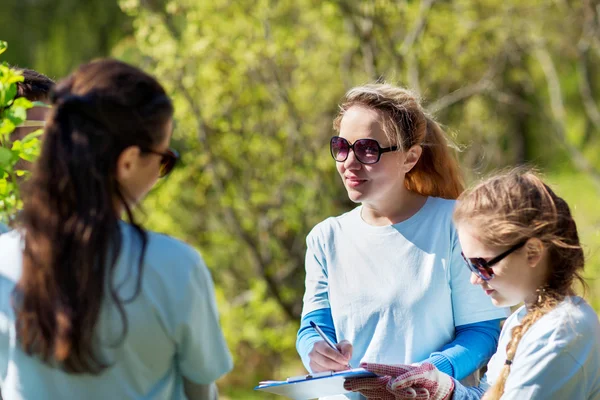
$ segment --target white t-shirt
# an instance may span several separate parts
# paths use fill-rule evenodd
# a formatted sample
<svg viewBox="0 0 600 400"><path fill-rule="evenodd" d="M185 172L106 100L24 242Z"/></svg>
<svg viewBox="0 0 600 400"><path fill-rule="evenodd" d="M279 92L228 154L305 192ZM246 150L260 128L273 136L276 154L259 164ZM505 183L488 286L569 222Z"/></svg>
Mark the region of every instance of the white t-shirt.
<svg viewBox="0 0 600 400"><path fill-rule="evenodd" d="M600 399L600 323L594 310L580 297L569 297L556 308L532 325L522 338L518 346L505 386L503 400L513 400L532 399L536 400L559 399L595 400ZM520 324L527 311L524 305L507 319L501 333L497 352L490 360L487 373L480 385L487 390L496 381L506 360L506 347L510 340L512 329Z"/></svg>
<svg viewBox="0 0 600 400"><path fill-rule="evenodd" d="M99 340L106 345L102 349L103 354L113 365L98 375L71 375L51 367L24 353L16 342L14 314L11 304L11 293L21 273L22 261L22 235L14 231L0 236L0 353L0 386L4 399L84 399L88 400L123 399L183 399L182 376L199 384L210 384L233 367L219 324L213 285L210 274L199 254L191 247L170 237L149 232L140 294L132 301L124 305L129 327L124 341L115 347L108 347L119 339L123 326L115 306L105 297L97 331ZM121 223L122 238L120 255L116 266L115 283L125 283L119 293L122 298L129 299L134 291L141 244L131 225Z"/></svg>
<svg viewBox="0 0 600 400"><path fill-rule="evenodd" d="M495 308L482 289L469 283L470 272L461 256L461 249L451 217L455 201L430 197L419 211L406 221L388 226L371 226L361 219L361 206L341 216L329 218L316 226L307 237L306 274L306 291L304 297L303 316L315 310L330 307L338 341L345 339L354 344L351 366L358 366L362 362L373 362L389 364L409 364L422 361L454 339L456 326L507 317L509 309Z"/></svg>

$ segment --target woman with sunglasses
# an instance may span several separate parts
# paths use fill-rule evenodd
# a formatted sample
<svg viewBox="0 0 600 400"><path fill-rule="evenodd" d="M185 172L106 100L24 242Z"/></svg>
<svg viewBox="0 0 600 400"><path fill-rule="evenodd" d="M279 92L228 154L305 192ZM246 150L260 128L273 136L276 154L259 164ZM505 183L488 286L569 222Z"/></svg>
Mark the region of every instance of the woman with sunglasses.
<svg viewBox="0 0 600 400"><path fill-rule="evenodd" d="M297 349L307 369L312 372L339 370L358 365L361 361L408 364L428 360L453 377L463 379L485 364L494 351L500 330L499 320L508 316L506 310L495 308L485 295L469 285L469 271L464 269L456 232L451 220L455 199L464 189L457 162L450 151L448 139L438 124L426 114L415 95L407 90L385 84L374 84L355 88L348 92L333 126L339 133L331 139L330 150L350 200L359 204L355 209L338 217L327 219L316 226L307 237L306 272L306 289ZM322 328L331 340L338 341L338 351L328 346L310 325L311 321Z"/></svg>
<svg viewBox="0 0 600 400"><path fill-rule="evenodd" d="M135 220L132 210L144 197L160 177L166 176L176 164L177 154L169 148L172 128L173 106L165 91L155 79L136 68L116 60L99 60L82 66L57 86L52 96L53 107L46 122L41 152L28 183L18 229L0 236L0 388L4 399L212 399L216 397L214 381L232 368L231 359L220 328L210 273L197 252L189 246L172 238L144 230ZM130 222L120 221L124 213Z"/></svg>
<svg viewBox="0 0 600 400"><path fill-rule="evenodd" d="M584 258L575 223L566 202L558 196L532 172L513 171L490 179L461 196L454 214L466 264L472 273L471 282L480 286L496 306L505 307L524 303L504 324L496 354L490 360L486 374L479 387L465 387L428 363L418 366L401 365L397 366L364 365L368 369L384 376L368 381L351 380L346 383L350 390L358 390L373 398L408 399L418 394L423 399L529 399L539 400L556 399L600 399L600 325L596 313L582 298L575 296L575 283L585 284L582 278Z"/></svg>

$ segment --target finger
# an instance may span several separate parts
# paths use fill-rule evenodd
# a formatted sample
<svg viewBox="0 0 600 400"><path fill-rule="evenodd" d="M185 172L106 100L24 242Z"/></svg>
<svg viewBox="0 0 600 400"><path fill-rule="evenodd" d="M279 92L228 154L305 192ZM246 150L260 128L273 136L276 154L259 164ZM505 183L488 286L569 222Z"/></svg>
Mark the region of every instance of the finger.
<svg viewBox="0 0 600 400"><path fill-rule="evenodd" d="M394 394L396 399L427 400L431 398L430 394L428 390L421 387L406 387L408 388L403 388L392 391L388 388L389 392Z"/></svg>
<svg viewBox="0 0 600 400"><path fill-rule="evenodd" d="M345 367L348 363L349 359L348 359L336 350L332 348L324 341L319 341L314 344L313 350L318 353L322 356L332 361Z"/></svg>
<svg viewBox="0 0 600 400"><path fill-rule="evenodd" d="M315 372L334 371L343 371L348 369L347 363L340 364L321 354L316 351L312 351L309 354L310 363L309 364L311 371Z"/></svg>
<svg viewBox="0 0 600 400"><path fill-rule="evenodd" d="M352 391L359 391L380 388L385 391L386 386L389 383L390 377L386 377L368 378L352 378L344 380L344 389Z"/></svg>
<svg viewBox="0 0 600 400"><path fill-rule="evenodd" d="M414 368L408 365L393 365L373 363L361 363L360 366L368 371L372 372L378 375L396 377L396 376L404 374Z"/></svg>
<svg viewBox="0 0 600 400"><path fill-rule="evenodd" d="M347 340L341 340L337 345L337 347L340 351L347 359L349 361L352 357L353 351L353 347L351 343Z"/></svg>
<svg viewBox="0 0 600 400"><path fill-rule="evenodd" d="M420 386L424 383L431 382L433 379L428 379L430 375L431 368L436 368L429 364L426 363L419 367L415 367L398 376L392 381L390 385L393 391L397 388L401 388L405 387L418 385Z"/></svg>
<svg viewBox="0 0 600 400"><path fill-rule="evenodd" d="M335 371L335 372L347 370L348 369L347 365L343 364L336 363L328 359L319 357L319 358L311 359L309 366L312 372L316 373L320 372L331 371Z"/></svg>
<svg viewBox="0 0 600 400"><path fill-rule="evenodd" d="M430 397L430 393L426 388L420 387L415 387L416 395L415 399L418 400L429 400L431 396Z"/></svg>

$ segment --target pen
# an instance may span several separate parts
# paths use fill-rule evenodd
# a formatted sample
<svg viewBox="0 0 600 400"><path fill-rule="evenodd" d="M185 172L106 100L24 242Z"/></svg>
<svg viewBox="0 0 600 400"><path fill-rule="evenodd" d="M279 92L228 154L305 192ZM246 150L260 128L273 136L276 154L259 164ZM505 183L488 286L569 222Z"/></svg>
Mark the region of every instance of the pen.
<svg viewBox="0 0 600 400"><path fill-rule="evenodd" d="M337 352L343 355L340 351L336 346L336 344L331 341L319 327L320 326L316 325L313 321L310 321L310 324L329 346ZM349 362L347 365L350 368L352 368Z"/></svg>

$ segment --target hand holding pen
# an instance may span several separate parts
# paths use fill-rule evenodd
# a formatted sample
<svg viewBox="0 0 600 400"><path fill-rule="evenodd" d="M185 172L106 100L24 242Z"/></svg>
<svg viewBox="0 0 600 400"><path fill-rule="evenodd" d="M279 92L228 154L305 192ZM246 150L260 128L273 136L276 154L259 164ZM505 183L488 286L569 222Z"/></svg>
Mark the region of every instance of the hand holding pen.
<svg viewBox="0 0 600 400"><path fill-rule="evenodd" d="M337 344L330 340L324 333L312 320L310 323L313 328L323 339L323 341L316 342L309 354L310 363L310 367L313 372L334 371L340 371L350 369L352 368L349 363L352 355L352 345L347 340L343 340Z"/></svg>

